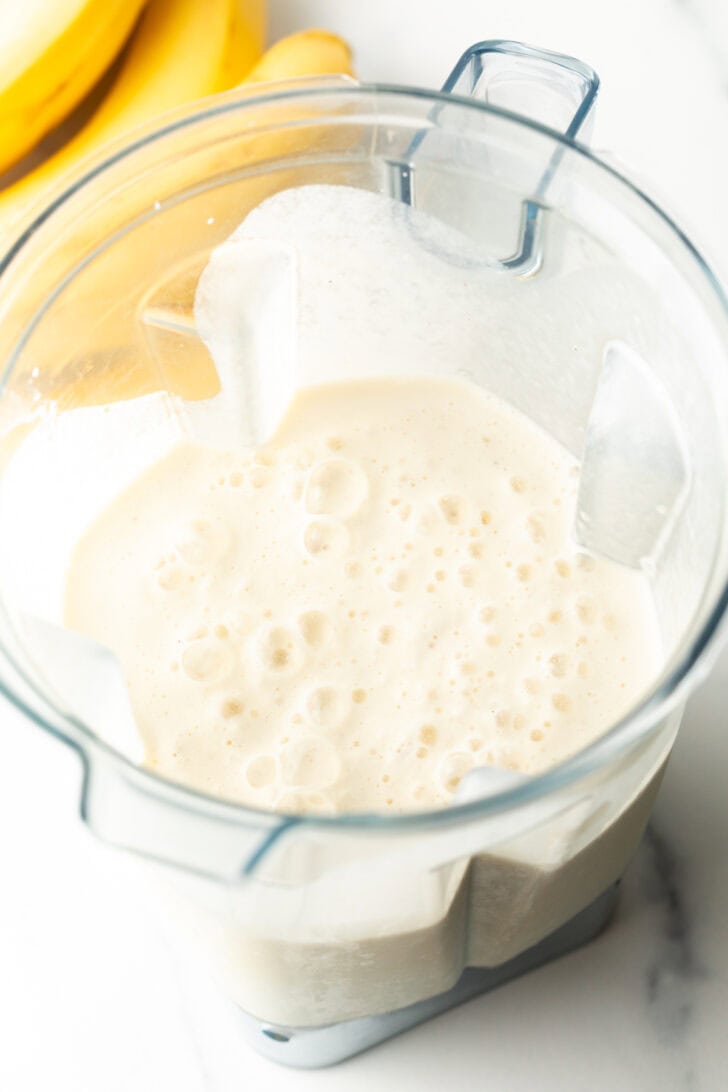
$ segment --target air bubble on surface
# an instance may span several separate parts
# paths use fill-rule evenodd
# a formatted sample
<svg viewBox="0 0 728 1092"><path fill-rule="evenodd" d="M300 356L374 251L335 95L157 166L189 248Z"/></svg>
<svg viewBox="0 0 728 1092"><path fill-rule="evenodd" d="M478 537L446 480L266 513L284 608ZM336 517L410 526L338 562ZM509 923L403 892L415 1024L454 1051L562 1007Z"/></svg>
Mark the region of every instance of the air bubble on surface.
<svg viewBox="0 0 728 1092"><path fill-rule="evenodd" d="M228 616L228 623L232 634L239 638L247 637L254 629L256 624L256 616L247 609L250 603L250 593L248 588L239 588L234 595L232 599L230 616Z"/></svg>
<svg viewBox="0 0 728 1092"><path fill-rule="evenodd" d="M438 507L441 514L445 521L451 525L459 525L464 521L466 513L466 503L463 498L455 495L446 495L438 499Z"/></svg>
<svg viewBox="0 0 728 1092"><path fill-rule="evenodd" d="M287 494L295 504L301 501L303 495L304 481L301 475L288 479L287 488Z"/></svg>
<svg viewBox="0 0 728 1092"><path fill-rule="evenodd" d="M407 588L408 580L408 575L406 570L402 569L398 569L391 573L387 580L387 585L391 591L400 592Z"/></svg>
<svg viewBox="0 0 728 1092"><path fill-rule="evenodd" d="M193 681L210 685L216 684L228 677L234 667L234 656L228 644L209 638L202 638L192 642L183 651L181 657L182 671Z"/></svg>
<svg viewBox="0 0 728 1092"><path fill-rule="evenodd" d="M309 513L316 515L327 515L345 519L357 513L367 499L369 491L369 483L366 474L356 463L344 458L331 458L318 463L311 468L304 492L304 506Z"/></svg>
<svg viewBox="0 0 728 1092"><path fill-rule="evenodd" d="M322 686L311 691L306 699L305 708L308 719L315 727L325 730L331 730L339 726L346 718L349 708L349 702L338 689L330 686Z"/></svg>
<svg viewBox="0 0 728 1092"><path fill-rule="evenodd" d="M245 767L245 778L248 785L254 789L267 788L276 781L277 773L277 764L274 756L267 754L260 754L251 758Z"/></svg>
<svg viewBox="0 0 728 1092"><path fill-rule="evenodd" d="M181 590L188 585L188 571L182 566L165 562L162 568L157 571L156 580L158 585L163 591L170 592L175 592Z"/></svg>
<svg viewBox="0 0 728 1092"><path fill-rule="evenodd" d="M302 636L307 645L314 649L319 649L325 646L331 637L333 627L329 618L325 613L315 610L310 610L301 614L298 619L298 625Z"/></svg>
<svg viewBox="0 0 728 1092"><path fill-rule="evenodd" d="M222 520L197 518L188 522L178 533L176 547L181 558L190 565L197 567L208 566L216 563L228 550L232 537L230 530Z"/></svg>
<svg viewBox="0 0 728 1092"><path fill-rule="evenodd" d="M249 473L249 479L251 486L255 489L262 489L269 485L272 480L272 474L270 469L266 466L261 465L257 465L252 467Z"/></svg>
<svg viewBox="0 0 728 1092"><path fill-rule="evenodd" d="M340 556L345 553L349 545L349 535L345 525L333 519L320 518L311 521L307 526L304 532L303 539L304 547L310 556L319 560Z"/></svg>
<svg viewBox="0 0 728 1092"><path fill-rule="evenodd" d="M467 588L472 588L476 585L478 577L477 571L475 567L471 565L464 565L459 568L458 573L461 584Z"/></svg>
<svg viewBox="0 0 728 1092"><path fill-rule="evenodd" d="M560 678L564 677L567 673L568 667L568 658L564 653L559 653L551 656L549 660L550 670L551 674L555 677Z"/></svg>
<svg viewBox="0 0 728 1092"><path fill-rule="evenodd" d="M224 719L232 719L241 715L244 710L244 705L242 701L236 698L228 698L223 701L220 707L220 713Z"/></svg>
<svg viewBox="0 0 728 1092"><path fill-rule="evenodd" d="M415 524L417 532L422 535L431 535L442 526L440 517L436 511L429 507L425 507L417 515Z"/></svg>
<svg viewBox="0 0 728 1092"><path fill-rule="evenodd" d="M295 633L285 626L275 625L264 630L258 637L257 646L259 660L264 669L272 674L287 675L294 673L300 666L302 657Z"/></svg>
<svg viewBox="0 0 728 1092"><path fill-rule="evenodd" d="M270 468L276 465L278 461L278 455L273 449L259 449L255 454L254 459L255 463L260 466Z"/></svg>
<svg viewBox="0 0 728 1092"><path fill-rule="evenodd" d="M576 610L578 618L582 623L589 624L593 623L596 619L597 615L597 610L594 601L586 597L581 597L576 604Z"/></svg>
<svg viewBox="0 0 728 1092"><path fill-rule="evenodd" d="M439 784L449 793L454 793L458 787L463 777L474 765L474 758L472 752L460 751L453 751L442 759L438 766L437 773Z"/></svg>
<svg viewBox="0 0 728 1092"><path fill-rule="evenodd" d="M276 810L290 814L319 814L326 815L335 813L336 809L334 803L326 793L320 792L304 792L288 790L279 795L274 804Z"/></svg>
<svg viewBox="0 0 728 1092"><path fill-rule="evenodd" d="M492 757L489 757L489 764L496 765L501 768L517 771L522 768L522 757L518 749L502 745L492 753Z"/></svg>
<svg viewBox="0 0 728 1092"><path fill-rule="evenodd" d="M538 515L534 514L527 518L527 528L529 536L532 542L537 545L542 544L546 539L546 528L542 517Z"/></svg>
<svg viewBox="0 0 728 1092"><path fill-rule="evenodd" d="M282 751L280 760L283 779L289 786L317 790L324 789L332 785L340 775L341 762L334 746L324 737L314 734L308 734L295 740Z"/></svg>

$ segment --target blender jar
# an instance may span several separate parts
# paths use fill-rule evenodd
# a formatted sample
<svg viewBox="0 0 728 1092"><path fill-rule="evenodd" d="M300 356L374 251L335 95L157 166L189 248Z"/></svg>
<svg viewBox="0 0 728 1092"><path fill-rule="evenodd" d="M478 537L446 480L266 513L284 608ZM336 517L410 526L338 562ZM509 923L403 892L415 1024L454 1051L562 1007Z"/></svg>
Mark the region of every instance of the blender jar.
<svg viewBox="0 0 728 1092"><path fill-rule="evenodd" d="M726 603L727 301L699 254L655 203L581 145L599 83L587 65L515 43L490 42L469 49L440 93L331 79L228 95L179 114L94 166L29 225L0 265L0 348L4 369L0 414L2 434L0 684L26 715L76 749L85 769L81 815L98 837L136 857L164 899L169 923L209 960L259 1049L291 1065L319 1065L339 1059L588 939L606 922L618 879L642 835L690 688L707 670ZM597 742L545 773L525 780L497 771L449 809L401 815L285 816L206 797L145 770L126 726L123 691L107 654L59 632L61 595L68 557L82 530L116 493L184 436L239 447L256 429L251 408L265 380L265 336L228 393L196 331L193 304L196 285L212 251L262 199L287 187L324 182L386 193L456 228L469 245L437 257L473 274L480 262L499 271L481 305L481 341L466 360L443 356L442 374L466 375L530 416L582 461L576 533L583 545L650 574L664 644L661 675L643 701ZM416 357L390 359L384 350L298 370L293 386L344 378L417 374ZM235 397L235 413L219 419L196 410Z"/></svg>

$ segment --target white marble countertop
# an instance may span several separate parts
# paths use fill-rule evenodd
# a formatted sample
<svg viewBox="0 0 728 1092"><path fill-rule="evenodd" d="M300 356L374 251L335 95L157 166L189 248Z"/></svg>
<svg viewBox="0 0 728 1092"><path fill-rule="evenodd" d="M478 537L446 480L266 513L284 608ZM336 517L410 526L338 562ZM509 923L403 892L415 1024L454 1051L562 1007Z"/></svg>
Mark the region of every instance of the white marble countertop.
<svg viewBox="0 0 728 1092"><path fill-rule="evenodd" d="M5 705L2 709L4 748L0 771L0 843L4 866L0 930L0 1090L14 1092L55 1088L65 1092L214 1092L328 1089L346 1092L371 1089L538 1092L720 1092L728 1086L728 859L728 749L723 712L728 704L728 653L703 689L693 698L659 798L651 830L628 873L617 918L609 931L588 947L335 1069L310 1073L280 1069L253 1054L239 1039L233 1013L210 986L179 963L115 868L114 855L95 842L77 817L80 773L75 758ZM314 23L337 29L354 43L361 77L437 86L467 44L486 37L517 38L579 56L595 65L604 80L593 142L631 165L728 274L728 218L728 7L720 0L616 0L589 6L575 0L401 1L271 0L273 35Z"/></svg>

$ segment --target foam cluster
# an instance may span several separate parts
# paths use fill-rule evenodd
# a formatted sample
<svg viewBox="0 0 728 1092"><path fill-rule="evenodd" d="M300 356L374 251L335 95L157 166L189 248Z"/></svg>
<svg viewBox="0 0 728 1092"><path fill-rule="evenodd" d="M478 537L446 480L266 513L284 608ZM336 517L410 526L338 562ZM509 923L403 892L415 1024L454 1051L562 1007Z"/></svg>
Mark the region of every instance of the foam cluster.
<svg viewBox="0 0 728 1092"><path fill-rule="evenodd" d="M67 621L111 647L121 658L151 768L214 795L282 811L328 813L349 810L400 811L449 803L471 768L487 764L532 774L554 764L603 732L640 693L657 652L656 629L648 591L639 575L578 551L571 538L578 469L567 453L513 409L462 380L414 380L337 383L299 393L273 441L246 456L184 444L155 466L112 505L79 545L69 580Z"/></svg>

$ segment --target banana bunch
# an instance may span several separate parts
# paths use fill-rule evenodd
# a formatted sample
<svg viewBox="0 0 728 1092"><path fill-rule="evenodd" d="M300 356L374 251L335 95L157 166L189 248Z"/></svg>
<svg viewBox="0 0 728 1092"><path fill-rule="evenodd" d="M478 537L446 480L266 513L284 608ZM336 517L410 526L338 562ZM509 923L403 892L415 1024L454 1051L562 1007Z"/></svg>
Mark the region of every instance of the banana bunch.
<svg viewBox="0 0 728 1092"><path fill-rule="evenodd" d="M0 235L5 245L28 218L86 162L103 148L175 107L234 87L242 83L351 72L351 54L344 41L324 31L310 30L280 40L264 55L265 0L0 0L0 172L14 166L79 105L116 58L117 62L109 87L85 124L56 153L0 190Z"/></svg>
<svg viewBox="0 0 728 1092"><path fill-rule="evenodd" d="M77 106L120 52L141 10L144 0L64 0L41 7L38 3L18 3L14 0L3 0L0 4L0 171L4 171L20 159Z"/></svg>
<svg viewBox="0 0 728 1092"><path fill-rule="evenodd" d="M324 30L307 30L279 40L264 54L265 0L0 0L0 171L10 169L0 180L0 253L63 190L121 148L178 116L190 102L252 84L305 77L351 75L351 53L345 42ZM58 411L129 399L163 388L186 399L208 398L218 390L217 374L207 354L185 355L184 346L156 343L167 335L149 323L130 322L130 314L153 313L156 301L146 299L146 281L137 277L138 257L133 245L106 247L90 274L74 279L72 306L58 307L51 322L36 330L32 348L17 365L4 394L5 418L0 417L0 460L39 419L38 408L52 403ZM49 286L61 279L73 253L82 254L106 232L104 202L94 205L94 181L85 188L90 217L78 219L70 236L48 250L41 275L17 273L0 295L2 344L13 345ZM173 214L154 218L154 243L147 258L164 264L164 283L182 275L180 298L194 290L186 269L190 233L212 222L188 217L182 230ZM272 127L261 135L242 128L236 147L240 158L285 155L306 146L306 129L283 133ZM141 175L127 194L116 195L110 219L123 219L125 200L132 206L157 182ZM268 194L270 183L257 175L237 198L236 217ZM182 179L216 165L182 159L178 166ZM248 116L266 125L265 101ZM52 143L58 150L41 158Z"/></svg>

